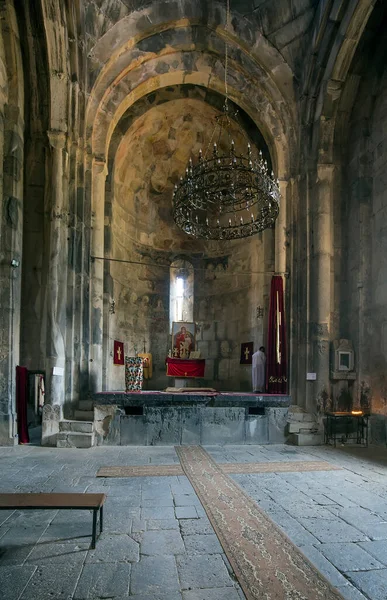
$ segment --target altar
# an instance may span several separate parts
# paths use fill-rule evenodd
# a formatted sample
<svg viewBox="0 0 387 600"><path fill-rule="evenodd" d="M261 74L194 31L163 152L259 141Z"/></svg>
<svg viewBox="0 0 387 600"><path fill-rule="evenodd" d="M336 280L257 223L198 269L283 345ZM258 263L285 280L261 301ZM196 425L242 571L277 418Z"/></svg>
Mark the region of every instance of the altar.
<svg viewBox="0 0 387 600"><path fill-rule="evenodd" d="M167 369L166 372L167 376L178 378L203 378L205 370L205 359L189 359L175 358L167 357L166 360L166 365Z"/></svg>
<svg viewBox="0 0 387 600"><path fill-rule="evenodd" d="M121 392L100 392L93 395L95 436L98 445L175 445L198 444L261 444L284 443L286 439L286 428L288 408L291 403L291 397L284 394L258 394L238 392L220 392L186 388L184 390Z"/></svg>

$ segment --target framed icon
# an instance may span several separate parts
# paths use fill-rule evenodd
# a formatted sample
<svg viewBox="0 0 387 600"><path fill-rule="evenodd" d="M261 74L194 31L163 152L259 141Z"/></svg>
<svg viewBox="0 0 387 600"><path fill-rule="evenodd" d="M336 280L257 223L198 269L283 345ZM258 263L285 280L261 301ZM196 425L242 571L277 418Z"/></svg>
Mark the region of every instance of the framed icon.
<svg viewBox="0 0 387 600"><path fill-rule="evenodd" d="M175 358L182 358L189 359L191 351L195 351L195 322L172 322L172 356Z"/></svg>

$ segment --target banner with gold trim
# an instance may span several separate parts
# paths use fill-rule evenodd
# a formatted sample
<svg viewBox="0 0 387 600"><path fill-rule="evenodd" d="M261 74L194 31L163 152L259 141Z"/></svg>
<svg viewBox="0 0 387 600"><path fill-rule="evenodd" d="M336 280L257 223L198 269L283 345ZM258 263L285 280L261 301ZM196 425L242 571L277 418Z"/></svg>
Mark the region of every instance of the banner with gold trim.
<svg viewBox="0 0 387 600"><path fill-rule="evenodd" d="M124 343L116 340L114 340L114 346L113 363L116 365L124 365Z"/></svg>
<svg viewBox="0 0 387 600"><path fill-rule="evenodd" d="M283 394L287 394L287 367L286 344L286 328L284 306L283 283L282 276L272 276L269 314L268 331L267 366L267 393L274 394L278 393Z"/></svg>

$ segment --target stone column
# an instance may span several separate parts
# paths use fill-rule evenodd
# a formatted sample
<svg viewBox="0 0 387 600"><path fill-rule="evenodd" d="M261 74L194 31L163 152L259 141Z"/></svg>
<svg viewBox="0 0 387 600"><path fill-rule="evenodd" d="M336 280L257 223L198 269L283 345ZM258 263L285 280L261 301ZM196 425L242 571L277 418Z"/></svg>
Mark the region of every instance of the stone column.
<svg viewBox="0 0 387 600"><path fill-rule="evenodd" d="M330 327L333 284L332 260L333 248L332 198L334 181L334 164L319 164L317 168L317 179L314 196L311 227L312 231L311 240L311 269L310 310L311 320L309 324L313 358L313 370L316 374L316 381L307 387L308 393L306 409L311 412L322 412L330 396L329 361Z"/></svg>
<svg viewBox="0 0 387 600"><path fill-rule="evenodd" d="M61 131L48 131L48 136L51 148L51 162L48 171L48 183L46 201L46 213L49 217L49 231L48 238L49 246L48 257L49 255L46 299L47 315L46 395L46 404L58 407L55 411L55 419L45 420L43 414L42 444L47 445L55 443L55 435L59 430L59 423L65 398L65 347L66 325L67 276L68 256L68 214L67 201L64 196L63 182L64 172L64 149L66 141L66 134Z"/></svg>
<svg viewBox="0 0 387 600"><path fill-rule="evenodd" d="M15 309L13 293L16 278L20 279L20 268L17 269L11 266L12 254L12 248L8 247L10 223L10 216L4 196L3 183L4 148L4 106L6 98L3 92L3 81L0 91L0 221L0 304L1 308L0 315L0 445L13 444L16 431L15 398L15 369L18 359L18 340L17 344L17 357L13 341L13 324L19 313ZM20 260L20 255L13 257Z"/></svg>
<svg viewBox="0 0 387 600"><path fill-rule="evenodd" d="M288 181L280 180L279 184L281 197L279 214L275 226L275 272L283 275L287 269L287 203ZM285 280L284 282L284 290L285 288Z"/></svg>
<svg viewBox="0 0 387 600"><path fill-rule="evenodd" d="M107 165L104 161L93 159L92 170L92 210L91 221L92 225L91 238L91 244L90 303L90 358L89 381L89 388L91 392L102 391L103 383L103 305L104 251L104 217L105 195L105 185L107 173Z"/></svg>

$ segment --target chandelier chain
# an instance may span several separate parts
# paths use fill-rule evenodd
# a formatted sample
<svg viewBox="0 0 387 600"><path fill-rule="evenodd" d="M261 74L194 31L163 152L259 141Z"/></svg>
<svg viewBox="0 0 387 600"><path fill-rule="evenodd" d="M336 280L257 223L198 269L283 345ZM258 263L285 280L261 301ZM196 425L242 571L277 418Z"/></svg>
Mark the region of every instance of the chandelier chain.
<svg viewBox="0 0 387 600"><path fill-rule="evenodd" d="M280 194L278 180L274 180L274 174L268 172L268 166L261 153L256 155L248 142L247 147L247 154L242 154L235 145L232 135L232 127L228 102L228 80L229 50L228 37L230 33L230 0L226 0L225 51L225 60L224 77L225 95L222 114L215 117L215 124L204 157L200 149L196 164L190 159L186 169L185 178L181 177L173 192L173 216L176 224L186 233L198 239L217 240L230 240L247 237L273 227L279 212ZM209 157L206 156L214 139L213 150ZM244 137L249 139L243 127L240 127ZM217 126L220 134L215 139Z"/></svg>

